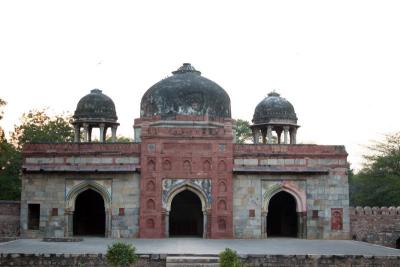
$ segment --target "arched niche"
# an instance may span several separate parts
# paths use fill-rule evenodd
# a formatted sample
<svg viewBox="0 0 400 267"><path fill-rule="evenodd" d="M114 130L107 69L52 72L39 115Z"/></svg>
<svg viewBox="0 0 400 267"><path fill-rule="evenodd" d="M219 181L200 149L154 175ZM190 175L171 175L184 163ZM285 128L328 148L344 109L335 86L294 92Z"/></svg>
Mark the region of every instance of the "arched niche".
<svg viewBox="0 0 400 267"><path fill-rule="evenodd" d="M298 221L297 230L298 228L297 235L298 238L306 238L307 234L306 232L307 228L307 216L306 199L306 195L305 191L298 188L293 183L287 182L281 182L275 184L271 186L265 191L263 195L262 212L262 221L261 228L262 226L261 232L263 237L266 238L267 236L267 224L268 208L271 200L274 196L280 192L285 192L291 195L295 199L296 205L296 209Z"/></svg>
<svg viewBox="0 0 400 267"><path fill-rule="evenodd" d="M284 191L290 194L295 198L296 202L296 211L299 212L306 212L306 195L304 191L299 189L292 185L283 183L279 183L272 186L266 191L265 192L263 196L263 212L268 212L269 201L270 201L273 196L281 191Z"/></svg>
<svg viewBox="0 0 400 267"><path fill-rule="evenodd" d="M201 203L201 205L203 216L203 235L202 233L203 238L207 238L207 211L210 207L211 203L209 203L208 199L205 192L199 187L194 184L188 182L186 183L178 186L169 192L167 198L165 210L166 209L165 215L166 213L165 224L165 236L168 237L170 228L169 225L169 214L171 210L171 207L173 199L179 194L184 191L187 190L195 194L199 199Z"/></svg>
<svg viewBox="0 0 400 267"><path fill-rule="evenodd" d="M65 218L66 230L65 235L68 237L73 236L73 217L75 209L75 205L77 197L83 192L90 189L97 193L103 198L105 211L105 237L111 237L111 196L107 189L102 185L93 181L84 181L72 187L67 193L65 203L66 203L65 210Z"/></svg>

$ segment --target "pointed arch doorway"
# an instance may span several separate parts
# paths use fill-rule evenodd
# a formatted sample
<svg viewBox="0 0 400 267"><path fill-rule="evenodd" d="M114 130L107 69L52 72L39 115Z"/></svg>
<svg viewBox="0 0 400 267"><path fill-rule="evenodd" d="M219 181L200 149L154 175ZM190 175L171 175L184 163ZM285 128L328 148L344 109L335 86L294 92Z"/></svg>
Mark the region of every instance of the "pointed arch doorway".
<svg viewBox="0 0 400 267"><path fill-rule="evenodd" d="M90 189L86 189L77 196L75 202L75 209L73 215L73 236L105 236L106 230L106 221L105 204L103 198L99 193L94 190Z"/></svg>
<svg viewBox="0 0 400 267"><path fill-rule="evenodd" d="M193 192L189 190L183 190L183 191L175 195L172 200L171 205L171 209L169 215L169 237L187 237L191 236L196 237L203 237L204 227L203 214L202 207L202 203L198 195Z"/></svg>
<svg viewBox="0 0 400 267"><path fill-rule="evenodd" d="M299 228L298 223L299 222L298 215L296 211L296 200L289 192L281 191L272 196L269 202L267 220L267 237L297 237L299 236L298 232Z"/></svg>

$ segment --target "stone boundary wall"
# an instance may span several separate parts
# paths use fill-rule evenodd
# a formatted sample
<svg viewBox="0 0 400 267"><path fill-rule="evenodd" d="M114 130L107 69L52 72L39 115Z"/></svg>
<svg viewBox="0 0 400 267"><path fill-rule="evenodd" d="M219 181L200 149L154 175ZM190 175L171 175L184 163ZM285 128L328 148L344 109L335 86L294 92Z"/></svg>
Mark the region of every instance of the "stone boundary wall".
<svg viewBox="0 0 400 267"><path fill-rule="evenodd" d="M246 259L242 259L246 266L252 267L261 266L268 266L290 267L294 266L299 267L321 267L325 266L334 267L344 266L361 267L399 267L400 257L396 256L369 256L347 255L276 255L248 255Z"/></svg>
<svg viewBox="0 0 400 267"><path fill-rule="evenodd" d="M400 207L351 207L349 210L350 216L351 238L353 239L395 248L399 248L400 242Z"/></svg>
<svg viewBox="0 0 400 267"><path fill-rule="evenodd" d="M0 239L14 238L19 236L20 232L20 201L10 201L0 200Z"/></svg>
<svg viewBox="0 0 400 267"><path fill-rule="evenodd" d="M81 254L83 255L75 254L0 254L0 267L12 267L17 266L26 267L30 266L41 267L55 266L64 267L108 267L104 254ZM139 267L164 267L166 263L166 254L165 256L154 254L156 255L139 255L140 257L138 261L132 266Z"/></svg>
<svg viewBox="0 0 400 267"><path fill-rule="evenodd" d="M327 266L334 267L338 266L368 267L397 267L400 261L400 256L369 256L321 255L242 255L242 261L248 266L266 266L293 267L291 266L305 267L314 266L312 267ZM104 254L86 254L82 255L70 254L0 254L0 267L29 266L43 267L54 266L59 266L64 267L68 266L103 267L107 266ZM166 266L166 255L151 254L153 255L140 255L139 261L131 266L140 267L161 267Z"/></svg>

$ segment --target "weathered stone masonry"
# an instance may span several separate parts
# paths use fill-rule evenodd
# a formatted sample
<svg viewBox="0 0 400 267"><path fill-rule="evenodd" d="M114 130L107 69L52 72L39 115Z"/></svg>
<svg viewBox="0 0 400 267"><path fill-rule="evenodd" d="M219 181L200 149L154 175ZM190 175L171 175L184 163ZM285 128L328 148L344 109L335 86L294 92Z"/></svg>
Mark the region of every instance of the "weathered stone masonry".
<svg viewBox="0 0 400 267"><path fill-rule="evenodd" d="M25 174L22 178L21 213L21 233L23 237L55 237L72 236L74 207L76 197L85 190L91 189L99 193L103 197L106 211L106 237L136 237L138 233L139 199L139 176L137 172L139 167L139 154L140 144L80 144L55 144L25 145L24 150L24 162L23 166ZM28 204L39 204L40 208L39 229L28 229ZM120 208L124 209L122 214Z"/></svg>
<svg viewBox="0 0 400 267"><path fill-rule="evenodd" d="M350 210L351 236L353 239L395 248L400 248L400 207L359 207L353 208L353 206Z"/></svg>
<svg viewBox="0 0 400 267"><path fill-rule="evenodd" d="M234 204L234 218L235 236L239 238L252 238L267 237L266 229L268 210L268 202L275 193L283 190L295 196L297 204L298 221L298 237L312 239L347 239L350 231L350 226L347 208L349 204L348 191L346 152L342 146L291 145L234 145ZM342 224L340 229L332 229L332 209L342 209ZM251 216L252 211L256 212Z"/></svg>
<svg viewBox="0 0 400 267"><path fill-rule="evenodd" d="M5 238L13 238L19 236L20 230L20 202L18 201L9 201L1 200L0 203L0 239Z"/></svg>

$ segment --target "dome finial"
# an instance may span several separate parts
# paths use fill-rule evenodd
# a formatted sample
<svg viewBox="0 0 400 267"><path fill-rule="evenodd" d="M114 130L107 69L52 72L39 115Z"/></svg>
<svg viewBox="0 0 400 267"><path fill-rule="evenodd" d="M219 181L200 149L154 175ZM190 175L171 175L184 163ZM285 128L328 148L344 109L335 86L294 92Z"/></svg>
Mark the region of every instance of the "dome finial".
<svg viewBox="0 0 400 267"><path fill-rule="evenodd" d="M92 93L101 94L102 92L103 91L97 88L94 89L93 89L89 92Z"/></svg>
<svg viewBox="0 0 400 267"><path fill-rule="evenodd" d="M196 70L190 63L183 63L183 64L178 70L171 72L174 74L192 73L194 73L200 75L201 75L201 72Z"/></svg>
<svg viewBox="0 0 400 267"><path fill-rule="evenodd" d="M280 96L279 92L278 94L274 88L270 93L268 93L269 98L271 96L279 97Z"/></svg>

